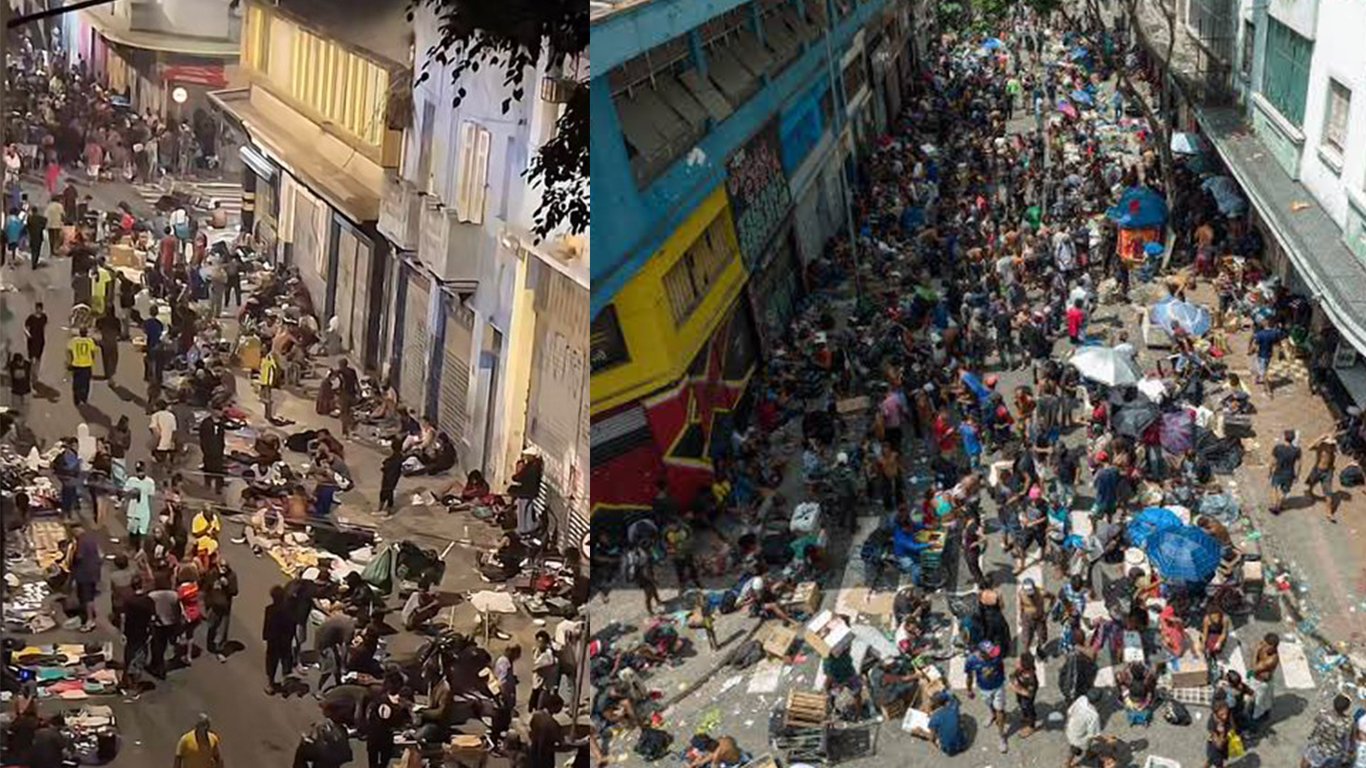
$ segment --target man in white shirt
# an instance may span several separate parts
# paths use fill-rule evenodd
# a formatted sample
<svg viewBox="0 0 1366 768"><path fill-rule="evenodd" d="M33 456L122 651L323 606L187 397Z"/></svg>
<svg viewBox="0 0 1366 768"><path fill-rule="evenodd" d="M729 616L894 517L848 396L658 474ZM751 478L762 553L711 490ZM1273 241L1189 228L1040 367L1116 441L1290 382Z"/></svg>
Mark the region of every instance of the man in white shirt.
<svg viewBox="0 0 1366 768"><path fill-rule="evenodd" d="M1118 338L1118 343L1114 345L1114 350L1137 364L1137 353L1136 349L1129 341L1128 331L1120 331Z"/></svg>
<svg viewBox="0 0 1366 768"><path fill-rule="evenodd" d="M149 427L152 434L154 446L153 453L158 463L165 468L169 469L175 454L175 439L177 428L177 421L175 416L163 400L156 403L157 410L151 416Z"/></svg>
<svg viewBox="0 0 1366 768"><path fill-rule="evenodd" d="M1091 751L1094 741L1101 736L1100 717L1088 694L1079 696L1068 709L1065 727L1065 734L1069 747L1069 757L1066 768L1073 768L1081 763Z"/></svg>
<svg viewBox="0 0 1366 768"><path fill-rule="evenodd" d="M549 633L541 629L535 636L535 647L532 659L532 688L528 705L528 712L535 712L540 706L545 696L555 693L558 686L558 663Z"/></svg>

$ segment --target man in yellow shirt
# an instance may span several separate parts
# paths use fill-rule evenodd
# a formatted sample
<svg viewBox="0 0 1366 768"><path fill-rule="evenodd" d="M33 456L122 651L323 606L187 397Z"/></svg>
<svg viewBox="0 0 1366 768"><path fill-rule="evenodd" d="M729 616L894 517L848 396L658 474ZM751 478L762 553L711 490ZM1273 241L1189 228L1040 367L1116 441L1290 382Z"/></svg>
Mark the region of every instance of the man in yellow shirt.
<svg viewBox="0 0 1366 768"><path fill-rule="evenodd" d="M87 328L81 327L76 335L67 345L67 363L72 375L72 390L74 403L79 406L88 403L93 368L97 346L93 339L89 337Z"/></svg>
<svg viewBox="0 0 1366 768"><path fill-rule="evenodd" d="M224 762L221 756L219 736L211 730L209 717L205 714L201 714L193 730L184 734L179 741L176 750L174 768L224 768Z"/></svg>

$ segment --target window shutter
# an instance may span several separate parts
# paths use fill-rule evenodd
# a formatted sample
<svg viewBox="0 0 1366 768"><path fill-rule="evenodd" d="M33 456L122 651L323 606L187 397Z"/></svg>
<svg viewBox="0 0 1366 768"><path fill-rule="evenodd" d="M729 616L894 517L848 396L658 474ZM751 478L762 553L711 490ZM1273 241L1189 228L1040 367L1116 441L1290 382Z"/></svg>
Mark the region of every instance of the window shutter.
<svg viewBox="0 0 1366 768"><path fill-rule="evenodd" d="M481 127L477 127L477 145L473 161L473 166L471 174L471 189L469 194L470 208L466 218L473 224L483 224L486 203L488 170L491 145L491 132Z"/></svg>
<svg viewBox="0 0 1366 768"><path fill-rule="evenodd" d="M475 147L475 132L477 127L472 121L463 121L460 126L459 147L460 159L457 170L458 175L455 181L455 189L456 193L455 206L458 218L462 221L466 219L470 204L469 195L469 179Z"/></svg>

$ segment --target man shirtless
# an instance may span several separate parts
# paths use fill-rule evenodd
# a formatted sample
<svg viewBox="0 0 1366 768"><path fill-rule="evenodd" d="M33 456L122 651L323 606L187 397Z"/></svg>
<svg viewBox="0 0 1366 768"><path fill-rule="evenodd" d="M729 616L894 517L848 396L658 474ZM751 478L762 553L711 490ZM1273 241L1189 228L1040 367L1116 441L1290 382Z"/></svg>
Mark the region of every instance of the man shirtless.
<svg viewBox="0 0 1366 768"><path fill-rule="evenodd" d="M1333 487L1337 449L1337 443L1334 435L1330 433L1320 437L1309 446L1309 450L1314 456L1314 464L1307 479L1307 494L1312 501L1316 502L1320 499L1315 493L1315 485L1319 486L1323 493L1323 500L1327 501L1329 507L1328 514L1328 522L1337 523L1336 516L1340 500Z"/></svg>

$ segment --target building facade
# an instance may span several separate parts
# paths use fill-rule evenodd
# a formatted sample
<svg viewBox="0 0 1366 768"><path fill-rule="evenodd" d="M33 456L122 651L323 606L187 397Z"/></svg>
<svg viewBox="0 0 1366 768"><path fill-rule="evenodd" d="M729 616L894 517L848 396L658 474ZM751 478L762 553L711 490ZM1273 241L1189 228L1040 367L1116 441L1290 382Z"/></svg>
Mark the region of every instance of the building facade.
<svg viewBox="0 0 1366 768"><path fill-rule="evenodd" d="M1366 223L1366 49L1360 42L1366 27L1366 6L1345 0L1188 0L1185 35L1178 45L1193 48L1195 65L1173 72L1181 86L1183 128L1202 132L1250 202L1249 222L1263 233L1269 267L1294 291L1311 300L1316 337L1330 341L1339 405L1366 405L1366 364L1359 359L1366 350Z"/></svg>
<svg viewBox="0 0 1366 768"><path fill-rule="evenodd" d="M393 308L387 368L402 400L417 407L456 441L463 469L481 468L495 488L506 484L525 445L537 446L546 463L547 504L564 542L577 543L587 531L588 401L587 393L588 239L559 233L539 240L530 231L541 194L523 176L539 147L553 138L570 90L587 72L587 61L541 62L527 77L524 99L509 101L502 68L490 67L463 75L458 87L465 93L456 106L450 66L430 61L412 92L413 123L403 136L402 162L386 172L379 227L397 255L391 291ZM414 50L425 52L434 45L440 24L425 5L413 18Z"/></svg>
<svg viewBox="0 0 1366 768"><path fill-rule="evenodd" d="M805 271L849 218L849 180L858 157L899 112L912 71L910 5L876 0L723 0L707 3L657 0L645 3L596 3L592 23L596 73L591 91L594 228L612 233L593 264L591 297L592 497L594 523L612 524L651 504L660 478L685 505L711 482L714 463L729 451L731 428L746 418L748 383L759 362L781 338L805 290Z"/></svg>
<svg viewBox="0 0 1366 768"><path fill-rule="evenodd" d="M226 0L117 0L61 16L63 45L71 65L83 60L92 72L116 92L126 95L132 108L140 112L149 110L170 120L191 119L195 111L208 108L208 93L237 83L242 21L242 9ZM172 97L178 87L184 90L185 100L177 103Z"/></svg>
<svg viewBox="0 0 1366 768"><path fill-rule="evenodd" d="M356 6L344 21L369 27L375 34L364 35L359 27L336 28L337 10L317 12L306 4L245 4L240 59L245 86L210 92L210 98L230 134L242 137L240 145L219 150L235 154L242 164L243 199L242 223L278 262L296 267L310 293L321 328L334 318L341 349L365 369L379 371L389 351L388 336L393 309L384 290L398 269L377 229L385 170L399 165L405 121L411 118L404 96L411 88L411 42L402 8L376 8L363 3L340 0Z"/></svg>

